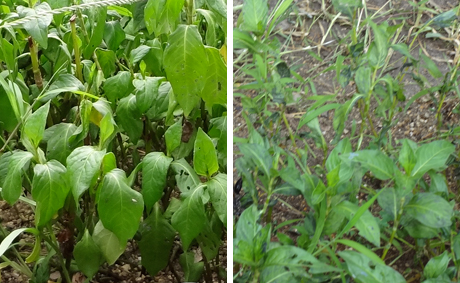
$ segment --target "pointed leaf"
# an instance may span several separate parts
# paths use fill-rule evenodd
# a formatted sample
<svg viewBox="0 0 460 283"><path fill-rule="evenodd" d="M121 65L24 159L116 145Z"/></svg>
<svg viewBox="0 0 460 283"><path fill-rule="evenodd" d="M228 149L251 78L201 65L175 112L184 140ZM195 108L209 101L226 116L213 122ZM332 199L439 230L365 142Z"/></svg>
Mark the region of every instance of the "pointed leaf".
<svg viewBox="0 0 460 283"><path fill-rule="evenodd" d="M166 185L166 179L168 171L170 165L173 160L171 157L167 157L163 152L151 152L145 156L142 162L142 174L143 178L142 187L142 193L145 204L147 211L149 211L157 201L161 199L164 190Z"/></svg>
<svg viewBox="0 0 460 283"><path fill-rule="evenodd" d="M206 47L206 51L209 59L209 64L206 78L206 82L203 90L200 95L203 100L207 103L207 106L211 108L214 104L218 104L225 105L227 102L227 67L223 60L222 56L219 54L219 50L215 48L210 47Z"/></svg>
<svg viewBox="0 0 460 283"><path fill-rule="evenodd" d="M220 219L226 228L227 224L227 175L220 173L207 182L207 188L209 192L212 204L218 215Z"/></svg>
<svg viewBox="0 0 460 283"><path fill-rule="evenodd" d="M2 197L12 206L19 198L22 192L22 181L23 169L27 168L31 159L34 158L32 154L28 152L19 151L14 153L9 159L8 172L6 176L5 180L3 184Z"/></svg>
<svg viewBox="0 0 460 283"><path fill-rule="evenodd" d="M88 230L86 229L84 234L81 240L75 245L73 253L78 267L88 278L92 278L98 271L101 263L103 262L103 258L101 253L98 247L90 235Z"/></svg>
<svg viewBox="0 0 460 283"><path fill-rule="evenodd" d="M43 140L47 141L46 154L48 160L54 159L58 161L64 165L66 165L66 160L67 158L74 148L70 146L69 139L78 127L71 123L59 123L45 130Z"/></svg>
<svg viewBox="0 0 460 283"><path fill-rule="evenodd" d="M124 251L126 247L127 241L121 242L114 233L104 227L100 220L96 225L94 229L92 238L96 244L99 248L108 264L111 265L115 263L115 262Z"/></svg>
<svg viewBox="0 0 460 283"><path fill-rule="evenodd" d="M218 164L217 155L214 145L210 137L199 127L198 132L194 146L194 152L193 161L195 172L199 175L211 177L215 172L217 172L219 168Z"/></svg>
<svg viewBox="0 0 460 283"><path fill-rule="evenodd" d="M447 166L445 164L450 155L455 152L455 146L447 140L438 140L422 146L418 148L415 153L417 161L411 173L411 176L419 178L423 176L427 172L430 170L441 171Z"/></svg>
<svg viewBox="0 0 460 283"><path fill-rule="evenodd" d="M416 219L426 226L434 228L441 228L450 226L452 224L451 219L453 214L453 210L450 204L443 198L432 193L417 193L413 198L405 207L404 209L407 214L408 215Z"/></svg>
<svg viewBox="0 0 460 283"><path fill-rule="evenodd" d="M50 103L46 103L46 104L40 107L27 118L24 125L23 130L23 134L22 138L26 138L30 140L36 149L43 137L44 133L50 105Z"/></svg>

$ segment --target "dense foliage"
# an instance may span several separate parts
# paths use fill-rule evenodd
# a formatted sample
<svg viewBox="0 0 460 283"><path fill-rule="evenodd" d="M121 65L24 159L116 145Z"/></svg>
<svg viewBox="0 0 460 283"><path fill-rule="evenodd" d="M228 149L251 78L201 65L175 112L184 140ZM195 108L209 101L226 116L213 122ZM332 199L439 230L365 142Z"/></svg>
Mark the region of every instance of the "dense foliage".
<svg viewBox="0 0 460 283"><path fill-rule="evenodd" d="M234 138L241 156L235 161L245 194L240 203L245 209L239 217L235 217L234 242L234 282L407 282L403 275L391 267L407 253L414 254L412 260L423 268L409 281L438 282L457 282L460 277L460 239L457 189L447 186L446 174L458 166L457 143L459 128L444 125L442 107L447 97L460 95L458 86L460 59L458 55L449 63L447 72L442 73L433 61L414 44L418 38L459 38L459 7L440 13L427 8L424 1L413 5L417 20L415 26L408 26L399 18L377 24L376 20L383 11L371 12L359 0L332 1L333 7L324 6L312 23L324 18L330 24L321 41L323 45L334 23L340 18L348 33L338 43L334 54L321 64L326 68L314 76L335 72L335 80L336 92L331 94L316 94L313 77L303 77L283 60L284 48L289 45L290 35L275 36L276 25L290 14L293 1L280 1L270 9L264 0L246 0L243 5L234 33L236 87L243 106L242 115L247 124L248 136ZM436 117L437 130L433 138L423 141L413 141L409 137L395 141L391 131L397 125L396 114L402 112L402 118L413 103L422 96L429 96L434 105L432 115ZM298 102L293 99L293 93L304 91L307 106L297 125L292 125L286 114L287 106ZM284 209L293 210L301 217L276 223L271 215L276 202L283 202ZM332 128L336 137L326 142L318 117L334 109ZM302 196L309 209L305 212L296 210L282 199L287 195ZM406 100L404 76L409 76L421 91ZM428 10L436 15L425 23L421 17ZM357 119L350 119L352 111L359 114ZM322 61L315 51L309 54ZM320 162L312 164L316 157L324 159ZM390 261L388 255L391 248L393 255ZM456 44L455 49L457 55L460 47ZM381 127L373 126L380 120Z"/></svg>
<svg viewBox="0 0 460 283"><path fill-rule="evenodd" d="M142 265L153 276L177 258L169 258L173 254L179 256L185 281L196 281L202 278L208 283L225 271L219 257L226 227L226 24L226 3L220 0L192 1L177 0L39 1L2 1L0 28L0 178L1 198L11 205L21 201L29 204L34 212L35 226L9 231L0 224L0 243L1 269L10 266L29 276L33 283L47 282L51 269L59 269L65 282L71 282L72 273L78 270L91 279L103 263L114 264L131 241L139 247ZM13 241L22 233L30 233L36 241L26 256ZM175 245L180 252L170 253ZM201 260L196 262L196 252Z"/></svg>

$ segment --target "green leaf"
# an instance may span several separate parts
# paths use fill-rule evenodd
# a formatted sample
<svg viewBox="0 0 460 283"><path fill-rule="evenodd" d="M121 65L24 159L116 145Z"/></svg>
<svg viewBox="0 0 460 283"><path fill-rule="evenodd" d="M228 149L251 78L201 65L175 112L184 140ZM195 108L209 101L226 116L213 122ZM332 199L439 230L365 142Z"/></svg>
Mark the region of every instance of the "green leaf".
<svg viewBox="0 0 460 283"><path fill-rule="evenodd" d="M169 167L173 159L169 157L165 156L164 152L151 152L145 156L142 162L142 174L143 178L142 187L142 194L145 204L147 211L149 211L158 200L160 200L163 194L163 191L166 185L166 179Z"/></svg>
<svg viewBox="0 0 460 283"><path fill-rule="evenodd" d="M92 109L92 102L86 99L81 101L80 106L80 116L81 124L69 139L70 144L74 147L76 146L82 141L86 138L89 132L91 115Z"/></svg>
<svg viewBox="0 0 460 283"><path fill-rule="evenodd" d="M243 16L243 25L240 27L246 31L250 31L255 33L259 35L263 34L267 25L268 19L268 11L269 11L267 2L262 0L248 0L243 3L243 8L242 12Z"/></svg>
<svg viewBox="0 0 460 283"><path fill-rule="evenodd" d="M116 56L114 51L110 50L105 50L98 48L95 52L102 70L104 74L104 77L110 77L115 72L116 68Z"/></svg>
<svg viewBox="0 0 460 283"><path fill-rule="evenodd" d="M402 165L407 175L410 175L416 163L415 151L417 150L417 144L414 142L408 139L403 139L402 142L402 147L399 153L398 159L400 164Z"/></svg>
<svg viewBox="0 0 460 283"><path fill-rule="evenodd" d="M210 177L216 172L217 172L219 168L218 164L217 155L214 145L210 137L199 127L198 132L194 146L194 150L193 161L195 172L199 175Z"/></svg>
<svg viewBox="0 0 460 283"><path fill-rule="evenodd" d="M144 56L150 51L150 47L145 45L141 45L131 51L129 58L131 65L134 65L141 61Z"/></svg>
<svg viewBox="0 0 460 283"><path fill-rule="evenodd" d="M116 133L115 128L116 124L111 113L109 113L104 116L100 122L100 133L99 140L100 138L99 144L99 148L101 149L105 149L111 141L115 135Z"/></svg>
<svg viewBox="0 0 460 283"><path fill-rule="evenodd" d="M133 86L130 72L126 71L120 71L114 76L107 78L103 85L104 93L109 100L113 103L116 99L120 99L128 96L133 89Z"/></svg>
<svg viewBox="0 0 460 283"><path fill-rule="evenodd" d="M85 87L83 85L76 77L71 74L66 73L62 73L50 86L48 90L42 95L38 98L41 102L45 102L54 98L59 94L64 92L81 91L85 91Z"/></svg>
<svg viewBox="0 0 460 283"><path fill-rule="evenodd" d="M94 229L92 237L94 241L99 248L108 264L111 265L115 263L115 262L124 251L127 245L127 241L121 242L114 233L104 227L101 221L98 221Z"/></svg>
<svg viewBox="0 0 460 283"><path fill-rule="evenodd" d="M141 194L131 188L126 184L127 180L124 171L120 169L114 169L105 175L103 180L102 187L98 196L98 212L104 227L113 232L122 243L133 237L139 227L139 223L142 215L144 204Z"/></svg>
<svg viewBox="0 0 460 283"><path fill-rule="evenodd" d="M355 81L359 92L363 94L369 94L369 92L371 88L371 72L370 68L366 67L359 67L355 75Z"/></svg>
<svg viewBox="0 0 460 283"><path fill-rule="evenodd" d="M177 29L169 36L169 43L164 52L164 68L173 89L177 101L184 111L186 118L197 105L200 100L200 96L205 85L207 73L209 66L207 55L199 33L196 26L179 25Z"/></svg>
<svg viewBox="0 0 460 283"><path fill-rule="evenodd" d="M430 170L441 171L447 166L445 164L450 155L455 152L455 146L447 140L438 140L422 146L418 148L415 153L417 162L411 172L411 176L418 178L422 177L424 174Z"/></svg>
<svg viewBox="0 0 460 283"><path fill-rule="evenodd" d="M105 154L105 150L101 151L96 150L94 147L88 146L77 147L68 157L67 160L67 174L72 193L77 204L80 197L90 186L95 175L99 173L99 170L101 166L102 160Z"/></svg>
<svg viewBox="0 0 460 283"><path fill-rule="evenodd" d="M432 258L429 261L426 265L423 271L424 273L425 278L432 278L434 279L440 276L444 273L446 272L448 265L450 261L450 258L447 251L444 251L442 254Z"/></svg>
<svg viewBox="0 0 460 283"><path fill-rule="evenodd" d="M95 16L96 24L93 28L91 35L90 41L85 47L83 51L83 57L88 60L92 55L94 51L101 44L103 39L105 26L105 22L107 15L107 8L102 7L100 8L95 8L92 12L97 14L97 18ZM101 61L99 50L96 53L96 54L102 66L103 65ZM104 73L105 75L105 70Z"/></svg>
<svg viewBox="0 0 460 283"><path fill-rule="evenodd" d="M143 128L143 124L141 120L141 113L137 107L136 96L131 94L127 97L121 99L118 105L116 113L117 117L116 122L121 125L128 135L132 143L136 144L142 134Z"/></svg>
<svg viewBox="0 0 460 283"><path fill-rule="evenodd" d="M36 202L35 221L37 227L42 227L48 223L57 213L63 206L70 189L65 180L66 169L62 164L55 160L51 160L45 164L37 164L34 168L34 175L32 183L32 194L33 198Z"/></svg>
<svg viewBox="0 0 460 283"><path fill-rule="evenodd" d="M352 150L351 144L348 138L344 138L336 145L329 155L326 161L326 168L328 172L330 172L342 163L341 162L340 156L347 153L350 153Z"/></svg>
<svg viewBox="0 0 460 283"><path fill-rule="evenodd" d="M361 151L345 154L341 156L342 161L348 162L352 162L359 165L372 172L376 178L382 180L386 180L394 178L394 174L395 170L398 170L396 166L390 158L380 151L376 150L361 150Z"/></svg>
<svg viewBox="0 0 460 283"><path fill-rule="evenodd" d="M385 262L378 256L372 251L363 245L354 241L346 239L337 239L336 242L353 248L354 249L367 257L373 261L374 263L379 264L385 265Z"/></svg>
<svg viewBox="0 0 460 283"><path fill-rule="evenodd" d="M55 159L61 163L61 164L66 165L66 160L67 158L74 148L70 146L69 139L74 133L78 127L71 123L59 123L45 130L43 138L47 143L46 154L48 160Z"/></svg>
<svg viewBox="0 0 460 283"><path fill-rule="evenodd" d="M374 33L374 37L373 44L368 52L368 56L370 60L371 65L375 68L382 66L385 60L388 53L388 49L387 36L385 29L386 29L383 24L378 26L370 20L368 22L372 29Z"/></svg>
<svg viewBox="0 0 460 283"><path fill-rule="evenodd" d="M378 224L374 216L367 210L366 210L362 216L358 220L354 226L359 230L359 235L365 238L370 242L374 244L375 246L380 247L380 229ZM352 203L347 201L343 201L338 205L334 208L345 215L350 221L357 212L359 208L358 206Z"/></svg>
<svg viewBox="0 0 460 283"><path fill-rule="evenodd" d="M324 113L333 109L337 109L337 108L342 105L335 103L331 104L328 104L318 108L314 110L310 108L312 110L305 113L300 120L299 124L298 125L297 130L299 130L303 125L307 124L313 120L313 119L317 118L320 114Z"/></svg>
<svg viewBox="0 0 460 283"><path fill-rule="evenodd" d="M215 13L211 12L213 11L201 9L196 9L196 12L203 16L205 20L206 27L205 42L207 46L211 46L216 47L218 43L217 38L217 34L216 34L218 26L217 26Z"/></svg>
<svg viewBox="0 0 460 283"><path fill-rule="evenodd" d="M431 23L430 25L437 29L448 27L449 27L453 24L453 20L457 19L456 9L458 12L458 8L459 7L455 8L437 15L437 16L433 18Z"/></svg>
<svg viewBox="0 0 460 283"><path fill-rule="evenodd" d="M146 77L145 80L141 80L135 79L133 80L133 84L136 90L136 98L137 106L140 112L144 113L152 107L157 101L159 94L159 90L160 84L164 81L164 77Z"/></svg>
<svg viewBox="0 0 460 283"><path fill-rule="evenodd" d="M25 22L22 26L33 38L35 40L45 49L48 47L48 27L51 23L53 19L51 12L50 14L51 8L48 3L45 2L35 6L34 9L29 8L21 6L18 6L17 10L20 17L34 16L40 13L40 17L31 18Z"/></svg>
<svg viewBox="0 0 460 283"><path fill-rule="evenodd" d="M410 236L416 239L429 239L434 238L439 236L440 229L438 228L434 228L426 226L422 224L418 221L417 220L413 220L408 223L408 224L404 225L404 229L408 232Z"/></svg>
<svg viewBox="0 0 460 283"><path fill-rule="evenodd" d="M184 278L185 282L196 282L200 279L202 274L204 270L204 262L195 262L195 253L193 252L186 252L182 254L181 253L179 260L180 263L184 271Z"/></svg>
<svg viewBox="0 0 460 283"><path fill-rule="evenodd" d="M219 173L206 183L207 187L210 197L212 205L216 212L220 220L221 220L225 227L227 226L227 175L225 174Z"/></svg>
<svg viewBox="0 0 460 283"><path fill-rule="evenodd" d="M178 120L178 121L168 128L165 133L165 139L168 156L172 153L173 150L180 146L181 142L182 132L182 120Z"/></svg>
<svg viewBox="0 0 460 283"><path fill-rule="evenodd" d="M73 253L76 262L79 269L90 279L98 272L100 265L103 261L102 255L98 247L90 235L88 230L86 229L84 234L80 241L75 245Z"/></svg>
<svg viewBox="0 0 460 283"><path fill-rule="evenodd" d="M176 160L171 163L171 167L176 174L176 183L179 188L181 192L186 192L200 184L200 180L198 176L191 166L187 162L184 158L179 160Z"/></svg>
<svg viewBox="0 0 460 283"><path fill-rule="evenodd" d="M408 46L404 43L397 43L399 44L394 44L390 46L392 49L400 53L410 59L415 60L415 59L410 53Z"/></svg>
<svg viewBox="0 0 460 283"><path fill-rule="evenodd" d="M440 193L445 195L446 196L449 194L446 177L442 174L438 173L433 173L435 172L431 171L429 173L431 181L429 189L429 192L436 193Z"/></svg>
<svg viewBox="0 0 460 283"><path fill-rule="evenodd" d="M416 219L426 226L434 228L441 228L450 226L452 224L451 219L453 212L451 205L443 198L432 193L417 193L412 199L404 208L406 214Z"/></svg>
<svg viewBox="0 0 460 283"><path fill-rule="evenodd" d="M396 219L396 215L397 216L400 209L401 203L401 196L396 192L394 188L387 188L379 195L378 200L378 202L381 208L386 212L391 214L394 219Z"/></svg>
<svg viewBox="0 0 460 283"><path fill-rule="evenodd" d="M333 0L332 3L334 7L335 10L342 13L350 18L352 18L357 8L363 7L361 1L357 0Z"/></svg>
<svg viewBox="0 0 460 283"><path fill-rule="evenodd" d="M0 124L2 124L3 129L7 131L8 132L12 132L18 123L18 120L16 119L15 112L12 106L11 105L9 98L7 94L3 88L0 88Z"/></svg>
<svg viewBox="0 0 460 283"><path fill-rule="evenodd" d="M15 151L9 158L8 172L3 184L2 195L3 199L7 201L12 206L19 198L22 192L22 180L23 170L29 167L29 162L33 157L32 153L20 151Z"/></svg>
<svg viewBox="0 0 460 283"><path fill-rule="evenodd" d="M171 86L169 82L166 81L161 83L158 89L158 93L153 97L153 103L151 107L147 112L146 115L153 121L161 119L165 117L168 110L169 102L169 98L174 96Z"/></svg>
<svg viewBox="0 0 460 283"><path fill-rule="evenodd" d="M149 0L146 5L144 11L145 26L150 34L155 33L156 38L157 37L164 33L166 34L171 32L175 30L177 22L178 22L181 10L184 5L184 0Z"/></svg>
<svg viewBox="0 0 460 283"><path fill-rule="evenodd" d="M2 236L2 240L0 244L0 257L3 257L4 253L12 246L12 244L16 237L18 237L21 233L26 232L32 233L32 234L36 235L40 234L38 230L34 228L20 228L15 230L10 233L5 237L3 238Z"/></svg>
<svg viewBox="0 0 460 283"><path fill-rule="evenodd" d="M360 94L355 94L352 99L349 100L345 102L342 106L338 107L334 114L333 123L333 127L336 133L336 135L332 143L334 144L338 142L340 139L343 132L345 128L345 124L348 119L348 115L351 110L356 102L360 99L364 99L364 95Z"/></svg>
<svg viewBox="0 0 460 283"><path fill-rule="evenodd" d="M270 176L270 172L272 168L272 160L273 158L263 146L258 144L237 144L241 152L245 157L249 162L249 160L260 170L268 177Z"/></svg>
<svg viewBox="0 0 460 283"><path fill-rule="evenodd" d="M51 103L47 103L42 106L30 115L26 120L23 127L23 132L22 139L29 139L36 149L42 139L45 130L46 122L46 118L47 120L50 104Z"/></svg>
<svg viewBox="0 0 460 283"><path fill-rule="evenodd" d="M198 185L190 191L188 197L184 201L178 211L173 214L171 221L173 227L179 232L182 242L183 249L187 250L193 239L203 230L205 223L203 220L206 216L204 206L202 200L204 185Z"/></svg>
<svg viewBox="0 0 460 283"><path fill-rule="evenodd" d="M206 78L206 82L203 90L201 94L201 97L206 103L209 108L216 104L226 105L227 101L227 67L222 58L220 54L218 49L210 47L206 47L206 51L208 56L209 62L208 70Z"/></svg>
<svg viewBox="0 0 460 283"><path fill-rule="evenodd" d="M426 68L433 78L439 78L443 76L443 75L434 62L428 57L422 53L421 52L421 57L425 64L425 68Z"/></svg>
<svg viewBox="0 0 460 283"><path fill-rule="evenodd" d="M222 0L205 0L205 1L207 5L213 12L218 14L225 19L227 19L227 9L226 0L225 2Z"/></svg>
<svg viewBox="0 0 460 283"><path fill-rule="evenodd" d="M103 37L104 41L106 44L108 49L111 50L116 51L120 48L120 44L124 41L126 36L124 31L120 23L120 21L109 21L111 22L106 22L105 25Z"/></svg>
<svg viewBox="0 0 460 283"><path fill-rule="evenodd" d="M171 250L173 246L176 233L174 229L161 213L160 204L156 203L152 212L148 218L142 223L140 230L142 237L139 243L139 247L142 259L142 264L146 269L150 275L154 276L168 265Z"/></svg>
<svg viewBox="0 0 460 283"><path fill-rule="evenodd" d="M353 251L339 251L339 256L344 259L347 265L348 270L355 280L359 282L374 283L385 283L389 282L396 283L405 283L406 281L402 275L392 268L388 266L382 264L374 263L370 264L375 267L369 266L371 259L364 255Z"/></svg>

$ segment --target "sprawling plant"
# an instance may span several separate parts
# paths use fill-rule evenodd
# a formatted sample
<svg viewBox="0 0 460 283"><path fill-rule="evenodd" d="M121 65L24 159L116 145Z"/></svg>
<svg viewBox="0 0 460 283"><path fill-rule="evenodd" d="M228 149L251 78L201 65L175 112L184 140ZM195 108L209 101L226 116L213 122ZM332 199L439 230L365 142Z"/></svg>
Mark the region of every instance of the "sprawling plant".
<svg viewBox="0 0 460 283"><path fill-rule="evenodd" d="M458 197L448 188L445 169L457 165L456 137L458 128L445 130L441 108L448 94L458 89L460 58L453 61L448 72L442 74L434 62L421 52L417 58L413 55L415 39L430 30L426 37L441 37L440 27L449 27L455 32L460 26L455 20L459 8L442 13L425 23L418 22L411 37L403 38L404 22L393 26L386 23L376 24L373 20L377 13L361 21L357 14L368 12L361 1L332 1L335 15L323 6L322 15L331 21L330 26L321 43L338 19L350 27L348 34L339 42L341 46L326 64L324 73L335 70L336 93L320 95L316 92L312 78L302 78L282 60L282 55L290 52L281 49L289 44L280 45L274 27L281 15L285 14L292 1L279 1L270 14L266 1L248 0L240 7L242 11L234 32L235 52L240 56L236 62L236 88L240 90L243 118L247 121L248 136L235 138L241 156L234 162L242 180L241 186L245 193L236 205L245 208L239 217L234 217L234 282L406 282L405 277L392 267L405 253L414 252L414 261L422 266L422 272L408 281L421 280L425 282L447 282L458 281L460 274L460 237L458 233ZM433 138L419 143L407 138L395 141L391 134L398 112L405 112L416 99L429 93L435 105L433 112L437 119L437 132ZM314 93L304 97L308 104L294 131L286 113L286 105L292 102L292 92L304 88ZM319 120L320 115L335 109L332 122L335 138L328 143L324 137ZM279 223L273 220L274 206L277 202L300 217ZM410 76L422 90L406 101L403 82L404 76ZM302 197L308 208L306 212L295 209L282 197L291 195ZM360 123L347 124L354 107L360 116ZM322 157L322 162L312 164L309 156ZM257 90L257 96L249 96L247 90ZM432 79L423 76L421 70L427 70ZM373 125L379 118L382 126L378 128ZM424 11L423 3L418 12Z"/></svg>
<svg viewBox="0 0 460 283"><path fill-rule="evenodd" d="M155 275L179 257L185 281L196 281L202 278L208 283L225 270L220 264L219 254L226 226L226 4L220 1L143 0L69 1L6 1L0 23L0 179L1 197L12 206L19 201L29 203L34 213L35 226L9 231L0 225L2 268L9 265L21 271L35 282L46 282L51 267L58 266L65 281L70 283L74 265L90 279L96 274L103 263L114 264L126 249L128 242L136 242L140 251L142 264L151 275ZM34 249L24 258L11 243L23 232L31 233L35 239ZM195 262L197 252L203 260ZM13 253L5 253L10 247ZM181 242L175 241L177 234Z"/></svg>

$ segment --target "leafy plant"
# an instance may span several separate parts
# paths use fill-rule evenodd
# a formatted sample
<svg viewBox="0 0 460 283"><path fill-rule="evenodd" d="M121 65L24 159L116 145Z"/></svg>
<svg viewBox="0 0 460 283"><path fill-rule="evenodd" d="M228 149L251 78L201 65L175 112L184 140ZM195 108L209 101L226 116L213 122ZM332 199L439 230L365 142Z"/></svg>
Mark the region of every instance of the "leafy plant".
<svg viewBox="0 0 460 283"><path fill-rule="evenodd" d="M153 276L180 257L185 281L199 281L212 282L214 273L219 279L224 270L219 255L226 226L226 12L224 2L107 0L98 2L87 1L70 7L70 1L20 2L2 5L0 68L0 131L0 177L1 197L12 206L19 201L31 204L36 226L9 231L1 227L0 255L5 263L2 268L10 266L21 271L34 282L46 282L51 266L58 265L65 282L71 282L74 263L89 280L96 274L103 263L114 264L124 252L129 242L138 243L142 265ZM12 241L26 231L35 237L35 246L26 259L17 250ZM195 262L194 253L202 252L202 261ZM178 234L181 243L174 241ZM15 253L4 253L10 248Z"/></svg>
<svg viewBox="0 0 460 283"><path fill-rule="evenodd" d="M458 253L458 199L448 186L449 174L457 165L457 136L453 129L446 130L441 110L446 98L458 88L458 57L444 75L430 58L417 50L414 44L421 35L440 27L458 28L458 7L437 15L425 23L420 23L422 11L427 10L423 3L417 6L417 25L406 37L404 20L391 25L385 21L377 25L378 11L371 15L362 1L332 1L333 7L327 8L322 0L321 14L311 21L313 26L320 16L331 22L327 32L323 34L322 45L337 20L349 27L346 36L340 39L336 50L323 65L322 76L334 72L334 93L318 94L314 83L316 75L304 78L294 70L296 65L277 69L278 62L289 60L282 56L298 51L283 50L291 43L289 34L284 45L275 44L283 34L275 32L277 17L290 9L291 1L279 1L270 13L266 1L244 1L234 34L235 53L239 55L236 62L235 79L241 102L248 135L234 138L239 156L235 163L244 193L238 200L244 211L234 218L234 282L407 282L421 278L422 282L451 282L459 279ZM414 141L408 138L395 139L391 134L398 121L417 99L431 93L435 109L437 133L431 139ZM407 253L413 254L414 264L421 267L411 279L391 267ZM319 117L332 110L334 114L330 127L336 137L327 142ZM298 123L293 123L286 113L286 106L296 107L295 102L305 107ZM411 98L407 95L403 80L407 74L421 90ZM305 202L306 211L300 211L286 200L286 196L297 196ZM297 217L285 219L277 216L277 203ZM304 87L305 95L298 100L287 99L294 91L300 92ZM347 123L353 111L359 114L360 120ZM422 70L426 70L433 79L422 76ZM322 62L320 55L309 52L313 57ZM375 127L376 120L383 126ZM363 21L360 15L367 15ZM283 68L287 75L281 75Z"/></svg>

